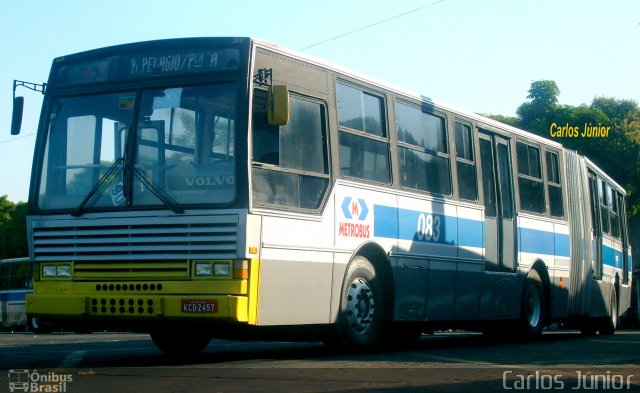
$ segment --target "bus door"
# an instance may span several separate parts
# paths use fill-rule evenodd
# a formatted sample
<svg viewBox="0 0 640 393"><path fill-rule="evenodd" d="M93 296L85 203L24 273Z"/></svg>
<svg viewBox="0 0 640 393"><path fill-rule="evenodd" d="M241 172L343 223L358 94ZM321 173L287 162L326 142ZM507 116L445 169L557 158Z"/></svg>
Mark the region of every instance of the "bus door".
<svg viewBox="0 0 640 393"><path fill-rule="evenodd" d="M589 171L589 189L591 206L592 224L592 234L593 268L593 278L600 280L602 279L603 267L602 253L603 239L600 214L600 202L599 204L600 196L598 190L598 180L595 174Z"/></svg>
<svg viewBox="0 0 640 393"><path fill-rule="evenodd" d="M513 195L511 163L509 148L509 140L500 136L487 134L480 132L480 145L485 211L485 259L486 263L485 270L490 271L515 272L515 253L516 235L514 221Z"/></svg>
<svg viewBox="0 0 640 393"><path fill-rule="evenodd" d="M511 166L510 140L501 136L485 132L479 131L480 152L485 212L484 224L485 272L483 280L483 300L481 306L484 317L501 316L511 316L518 311L518 303L517 284L515 274L503 274L507 273L515 273L516 251L516 238L512 173Z"/></svg>
<svg viewBox="0 0 640 393"><path fill-rule="evenodd" d="M629 274L630 270L629 261L629 240L627 222L627 215L625 198L621 195L616 193L613 197L618 198L618 202L617 206L619 210L618 214L620 218L622 249L623 274L622 281L623 284L629 284Z"/></svg>
<svg viewBox="0 0 640 393"><path fill-rule="evenodd" d="M625 198L621 195L615 192L613 197L618 199L617 207L620 220L621 232L620 231L622 246L622 251L623 275L621 279L621 284L628 286L627 288L623 287L620 288L618 303L618 309L620 313L624 313L631 305L630 293L631 289L629 279L630 268L629 263L629 241L627 223L626 207Z"/></svg>

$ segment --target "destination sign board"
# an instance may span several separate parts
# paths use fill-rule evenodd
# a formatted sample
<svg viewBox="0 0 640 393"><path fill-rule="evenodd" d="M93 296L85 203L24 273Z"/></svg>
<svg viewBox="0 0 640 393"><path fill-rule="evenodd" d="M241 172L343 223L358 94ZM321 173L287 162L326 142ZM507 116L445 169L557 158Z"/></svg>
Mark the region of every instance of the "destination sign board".
<svg viewBox="0 0 640 393"><path fill-rule="evenodd" d="M63 64L58 66L55 79L52 83L56 86L63 86L112 81L117 81L155 76L167 76L209 72L231 71L239 69L240 51L234 48L189 48L187 49L168 49L159 51L130 53L117 55L86 61L64 64L64 57L59 60Z"/></svg>

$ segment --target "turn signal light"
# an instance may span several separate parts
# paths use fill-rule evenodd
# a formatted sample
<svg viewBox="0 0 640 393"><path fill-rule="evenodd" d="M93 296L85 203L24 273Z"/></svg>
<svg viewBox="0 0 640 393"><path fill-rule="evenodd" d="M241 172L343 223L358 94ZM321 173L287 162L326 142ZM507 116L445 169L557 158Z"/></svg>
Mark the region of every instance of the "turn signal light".
<svg viewBox="0 0 640 393"><path fill-rule="evenodd" d="M234 267L233 278L236 279L248 279L249 277L249 261L247 260L235 260L234 263Z"/></svg>

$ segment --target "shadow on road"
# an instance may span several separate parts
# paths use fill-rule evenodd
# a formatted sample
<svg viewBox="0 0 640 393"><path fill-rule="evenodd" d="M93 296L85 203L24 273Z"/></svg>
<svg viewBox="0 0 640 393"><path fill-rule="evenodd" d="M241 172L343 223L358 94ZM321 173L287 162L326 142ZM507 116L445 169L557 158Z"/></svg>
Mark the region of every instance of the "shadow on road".
<svg viewBox="0 0 640 393"><path fill-rule="evenodd" d="M559 364L590 365L640 364L640 334L634 335L632 345L624 332L611 336L582 337L579 333L567 332L549 332L534 342L519 342L481 334L461 333L424 336L413 346L362 354L341 353L327 348L320 343L238 342L213 340L203 353L189 358L176 358L168 356L157 350L148 336L135 336L126 340L102 341L99 334L92 335L90 341L58 343L54 334L48 342L30 344L25 338L25 345L20 347L21 356L11 356L11 351L4 353L7 348L0 347L0 352L4 360L0 360L0 368L33 368L60 367L63 358L75 353L80 353L78 364L66 363L67 368L111 368L154 367L207 365L215 367L253 367L257 364L300 363L308 367L331 368L345 366L365 367L370 364L391 364L395 367L423 367L427 363L438 367L474 365L492 366L497 364L550 366Z"/></svg>

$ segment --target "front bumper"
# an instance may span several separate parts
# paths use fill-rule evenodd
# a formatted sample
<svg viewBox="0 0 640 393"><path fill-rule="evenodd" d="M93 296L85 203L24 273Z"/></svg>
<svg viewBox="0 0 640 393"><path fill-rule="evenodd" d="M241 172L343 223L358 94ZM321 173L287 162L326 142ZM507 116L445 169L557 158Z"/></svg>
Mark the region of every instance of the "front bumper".
<svg viewBox="0 0 640 393"><path fill-rule="evenodd" d="M196 319L223 320L231 322L249 322L249 300L246 280L233 280L231 281L182 281L124 282L34 282L34 293L26 297L27 313L32 316L48 319L88 319L99 320L112 319L131 320ZM199 303L208 307L194 307L189 305Z"/></svg>

